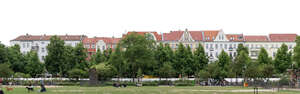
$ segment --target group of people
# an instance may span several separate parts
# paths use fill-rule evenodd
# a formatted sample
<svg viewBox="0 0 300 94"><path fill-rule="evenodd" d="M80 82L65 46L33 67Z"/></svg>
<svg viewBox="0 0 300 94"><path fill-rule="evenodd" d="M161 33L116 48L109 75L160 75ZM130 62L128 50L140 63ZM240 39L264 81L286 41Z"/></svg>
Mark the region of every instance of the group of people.
<svg viewBox="0 0 300 94"><path fill-rule="evenodd" d="M126 84L114 83L113 86L118 88L123 87L124 87L124 88L128 86Z"/></svg>
<svg viewBox="0 0 300 94"><path fill-rule="evenodd" d="M25 88L29 91L28 92L34 91L34 88L32 84L30 84ZM44 84L42 84L40 85L41 89L40 88L39 92L46 92L46 88L45 88Z"/></svg>
<svg viewBox="0 0 300 94"><path fill-rule="evenodd" d="M31 83L25 88L29 91L27 92L31 92L34 91L34 88L32 84ZM42 88L38 91L41 92L46 92L46 89L44 84L43 83L39 86ZM2 89L2 85L3 81L0 77L0 94L4 94L4 91Z"/></svg>

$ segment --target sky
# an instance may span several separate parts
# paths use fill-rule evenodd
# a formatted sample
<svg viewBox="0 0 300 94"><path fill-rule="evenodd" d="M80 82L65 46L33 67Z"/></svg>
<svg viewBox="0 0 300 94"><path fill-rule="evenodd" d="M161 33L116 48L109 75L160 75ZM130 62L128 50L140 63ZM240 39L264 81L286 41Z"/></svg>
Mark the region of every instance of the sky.
<svg viewBox="0 0 300 94"><path fill-rule="evenodd" d="M300 35L300 0L0 0L0 42L9 45L9 41L21 35L29 34L34 35L44 35L75 34L86 35L90 37L98 36L99 37L112 37L110 36L120 37L127 31L156 31L159 33L164 33L176 30L183 30L187 28L189 30L218 30L222 29L226 34L262 35L266 35L270 33L296 33Z"/></svg>

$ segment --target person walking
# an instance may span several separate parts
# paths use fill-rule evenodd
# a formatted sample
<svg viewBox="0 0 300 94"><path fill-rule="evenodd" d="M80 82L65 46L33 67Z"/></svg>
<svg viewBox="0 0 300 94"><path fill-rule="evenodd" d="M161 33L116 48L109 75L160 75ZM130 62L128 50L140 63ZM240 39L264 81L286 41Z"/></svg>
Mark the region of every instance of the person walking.
<svg viewBox="0 0 300 94"><path fill-rule="evenodd" d="M0 78L0 94L4 94L4 91L2 89L2 78Z"/></svg>

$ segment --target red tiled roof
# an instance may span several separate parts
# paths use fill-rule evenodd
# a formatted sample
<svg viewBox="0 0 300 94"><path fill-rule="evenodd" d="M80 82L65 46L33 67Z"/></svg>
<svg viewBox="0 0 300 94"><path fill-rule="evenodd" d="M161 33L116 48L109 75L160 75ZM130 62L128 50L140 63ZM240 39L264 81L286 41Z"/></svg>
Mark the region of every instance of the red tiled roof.
<svg viewBox="0 0 300 94"><path fill-rule="evenodd" d="M163 40L166 41L176 41L180 40L181 37L183 33L183 31L172 31L168 33L163 33Z"/></svg>
<svg viewBox="0 0 300 94"><path fill-rule="evenodd" d="M134 33L136 33L140 35L145 35L147 33L151 33L155 35L153 36L155 36L157 41L161 41L162 37L161 39L161 35L154 31L133 31L129 32L127 34L123 34L123 37L126 37L126 35Z"/></svg>
<svg viewBox="0 0 300 94"><path fill-rule="evenodd" d="M213 39L215 39L218 34L219 31L210 30L206 30L204 31L188 31L193 39L193 40L200 41L213 41ZM164 33L163 36L164 40L167 41L176 41L180 40L181 37L184 31L172 31L169 33Z"/></svg>
<svg viewBox="0 0 300 94"><path fill-rule="evenodd" d="M267 42L268 41L268 37L266 36L260 36L250 35L246 35L248 36L244 36L244 40L247 42Z"/></svg>
<svg viewBox="0 0 300 94"><path fill-rule="evenodd" d="M275 42L294 42L296 40L297 34L269 34L270 41Z"/></svg>
<svg viewBox="0 0 300 94"><path fill-rule="evenodd" d="M50 40L51 37L55 35L22 35L12 40L13 41L27 41L42 40ZM84 35L57 35L61 40L70 41L80 41L84 39L85 38L87 37Z"/></svg>
<svg viewBox="0 0 300 94"><path fill-rule="evenodd" d="M243 34L226 34L227 39L229 39L229 41L233 41L238 42L244 41Z"/></svg>
<svg viewBox="0 0 300 94"><path fill-rule="evenodd" d="M104 37L96 37L92 38L85 38L83 41L84 44L88 43L93 44L97 43L99 40L103 40L105 43L110 44L116 44L117 43L122 39L118 38Z"/></svg>
<svg viewBox="0 0 300 94"><path fill-rule="evenodd" d="M213 31L208 30L207 31L203 31L204 33L204 37L205 41L213 41L216 37L218 35L219 31L215 31L211 30Z"/></svg>
<svg viewBox="0 0 300 94"><path fill-rule="evenodd" d="M192 36L193 40L198 41L203 41L203 32L199 31L189 31L190 35Z"/></svg>

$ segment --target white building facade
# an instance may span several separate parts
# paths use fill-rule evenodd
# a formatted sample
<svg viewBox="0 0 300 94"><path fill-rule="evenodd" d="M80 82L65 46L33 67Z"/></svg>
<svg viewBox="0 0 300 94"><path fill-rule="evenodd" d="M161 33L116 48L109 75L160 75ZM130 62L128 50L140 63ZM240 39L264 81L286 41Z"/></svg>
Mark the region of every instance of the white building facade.
<svg viewBox="0 0 300 94"><path fill-rule="evenodd" d="M40 60L42 62L44 62L44 60L47 54L47 45L50 44L50 39L52 35L33 35L25 34L27 35L22 35L10 41L10 44L11 46L15 45L19 45L21 53L25 54L33 50L37 52ZM65 41L65 45L69 45L73 47L74 47L82 41L82 40L87 37L84 35L57 35L59 38Z"/></svg>
<svg viewBox="0 0 300 94"><path fill-rule="evenodd" d="M253 59L257 59L257 57L259 53L261 47L264 47L267 51L270 57L274 58L276 54L277 50L282 44L286 44L288 47L289 51L292 51L296 44L295 42L297 35L298 34L270 34L267 36L251 36L240 34L226 34L221 30L213 30L193 31L188 31L187 29L183 31L172 31L168 33L163 33L161 42L166 44L166 43L170 45L171 48L175 50L178 46L180 42L181 43L187 47L188 44L191 47L193 51L198 47L198 46L200 42L205 49L206 54L211 62L218 60L218 57L222 50L224 50L233 60L237 54L237 49L239 44L243 44L245 46L249 48L249 56Z"/></svg>

